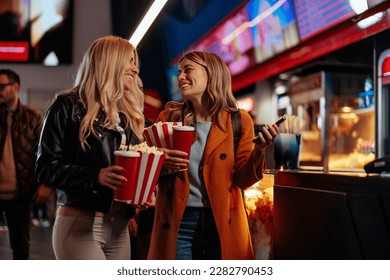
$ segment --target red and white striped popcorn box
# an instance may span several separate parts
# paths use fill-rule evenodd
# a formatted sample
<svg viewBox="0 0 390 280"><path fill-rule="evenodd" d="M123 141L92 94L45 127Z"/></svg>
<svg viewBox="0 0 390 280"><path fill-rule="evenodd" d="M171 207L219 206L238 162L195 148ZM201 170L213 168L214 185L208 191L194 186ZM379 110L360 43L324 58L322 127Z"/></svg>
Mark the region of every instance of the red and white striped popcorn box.
<svg viewBox="0 0 390 280"><path fill-rule="evenodd" d="M150 146L155 146L161 148L173 149L172 148L172 137L173 131L172 127L175 126L182 126L182 122L158 122L144 129L144 133L143 134L145 138L145 139Z"/></svg>
<svg viewBox="0 0 390 280"><path fill-rule="evenodd" d="M152 195L156 187L156 185L165 157L164 153L152 153L137 151L141 154L140 167L138 178L135 195L131 203L135 205L142 205L146 202L150 201Z"/></svg>
<svg viewBox="0 0 390 280"><path fill-rule="evenodd" d="M136 183L135 191L131 194L129 204L138 205L142 205L146 202L150 201L152 195L154 190L155 190L157 181L161 171L165 157L164 153L157 150L155 146L149 147L146 143L142 143L138 145L130 146L129 149L136 151L140 154L140 162L139 166L138 177Z"/></svg>

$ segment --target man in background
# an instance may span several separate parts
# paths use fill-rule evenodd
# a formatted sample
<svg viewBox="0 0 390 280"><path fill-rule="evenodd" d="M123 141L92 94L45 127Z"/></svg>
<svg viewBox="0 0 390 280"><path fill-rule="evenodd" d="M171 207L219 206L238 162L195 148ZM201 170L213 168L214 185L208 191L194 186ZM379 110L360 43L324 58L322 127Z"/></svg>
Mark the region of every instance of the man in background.
<svg viewBox="0 0 390 280"><path fill-rule="evenodd" d="M41 203L47 199L51 193L51 189L43 185L39 185L34 176L35 156L35 148L39 137L42 120L42 115L38 112L22 104L19 99L20 81L19 75L15 72L9 69L0 69L0 178L0 213L3 212L7 223L10 243L13 254L13 259L29 259L30 243L30 230L31 210L32 200L36 203Z"/></svg>

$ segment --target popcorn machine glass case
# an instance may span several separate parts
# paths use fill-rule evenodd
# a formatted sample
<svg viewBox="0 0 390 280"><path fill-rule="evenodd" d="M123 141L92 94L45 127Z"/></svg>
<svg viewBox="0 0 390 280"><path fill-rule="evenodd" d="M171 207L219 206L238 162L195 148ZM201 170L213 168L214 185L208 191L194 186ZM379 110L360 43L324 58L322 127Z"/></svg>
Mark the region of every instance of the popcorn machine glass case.
<svg viewBox="0 0 390 280"><path fill-rule="evenodd" d="M374 159L375 141L375 115L372 83L372 79L366 74L350 74L330 72L319 72L302 78L295 82L290 84L289 89L291 112L299 117L301 126L302 139L300 155L300 168L307 169L322 169L326 171L362 171L364 164Z"/></svg>

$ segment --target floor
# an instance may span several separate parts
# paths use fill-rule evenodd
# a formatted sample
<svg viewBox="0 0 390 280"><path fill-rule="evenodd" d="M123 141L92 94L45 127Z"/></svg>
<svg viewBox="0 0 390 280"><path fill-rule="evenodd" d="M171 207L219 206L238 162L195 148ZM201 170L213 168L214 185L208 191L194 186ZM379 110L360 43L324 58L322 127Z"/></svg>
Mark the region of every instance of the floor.
<svg viewBox="0 0 390 280"><path fill-rule="evenodd" d="M55 260L55 258L52 246L52 226L46 228L38 227L31 225L31 236L30 259L33 260ZM148 241L150 237L149 235L144 235L142 239L137 242L135 238L132 237L132 253L133 259L146 259L147 251L139 249L138 251L136 248L136 244L142 248L148 248ZM2 234L0 230L0 260L12 260L12 252L10 247L9 240L8 232L3 233Z"/></svg>
<svg viewBox="0 0 390 280"><path fill-rule="evenodd" d="M31 236L30 259L33 260L56 260L53 252L51 240L52 232L52 227L43 228L39 227L31 226ZM9 241L8 232L0 234L0 260L12 260L12 252L10 248Z"/></svg>
<svg viewBox="0 0 390 280"><path fill-rule="evenodd" d="M55 258L52 246L52 226L46 227L40 227L32 224L31 227L31 236L30 259L33 260L55 260ZM137 242L135 238L132 238L132 255L133 259L145 259L147 253L144 249L136 249L138 244L138 248L148 248L148 241L150 237L146 232L150 233L152 223L152 218L155 214L151 207L148 211L143 211L138 216L145 222L138 224L138 229L143 228L142 232L146 233ZM12 260L12 253L9 242L8 232L1 233L1 226L5 224L4 220L0 219L0 260ZM54 197L48 204L48 218L52 225L54 223L56 207Z"/></svg>

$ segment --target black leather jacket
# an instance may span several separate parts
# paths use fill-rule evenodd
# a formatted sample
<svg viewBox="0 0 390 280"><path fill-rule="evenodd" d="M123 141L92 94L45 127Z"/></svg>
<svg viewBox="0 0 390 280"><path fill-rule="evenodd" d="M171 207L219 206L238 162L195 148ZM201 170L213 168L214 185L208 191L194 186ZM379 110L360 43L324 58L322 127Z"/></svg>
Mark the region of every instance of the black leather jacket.
<svg viewBox="0 0 390 280"><path fill-rule="evenodd" d="M36 174L39 181L44 184L57 189L57 203L100 212L107 213L112 203L114 193L112 189L98 184L98 175L101 168L108 167L114 163L114 151L119 148L121 140L121 134L113 129L108 129L103 126L104 112L100 112L95 122L94 127L99 137L89 136L87 140L89 145L86 150L82 150L79 140L79 129L81 121L85 114L85 110L77 93L66 93L58 96L45 114L43 128L38 147L36 166ZM139 141L131 129L125 129L128 143L135 144ZM129 215L131 216L134 209L129 206ZM121 125L125 122L121 115Z"/></svg>

